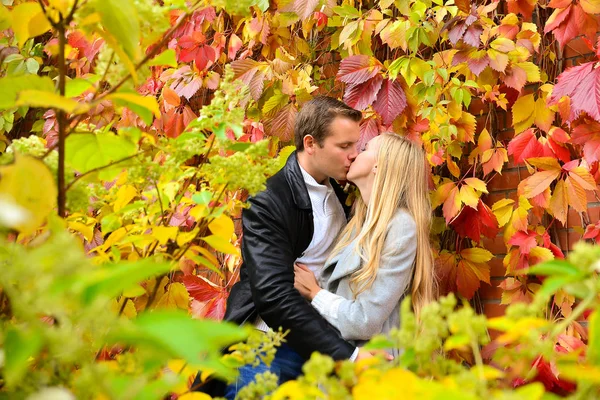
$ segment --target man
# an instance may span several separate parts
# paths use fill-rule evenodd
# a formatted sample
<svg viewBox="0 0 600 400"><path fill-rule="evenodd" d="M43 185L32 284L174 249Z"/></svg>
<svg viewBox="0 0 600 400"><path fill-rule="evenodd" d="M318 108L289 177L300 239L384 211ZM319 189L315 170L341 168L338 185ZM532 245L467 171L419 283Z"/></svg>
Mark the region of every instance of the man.
<svg viewBox="0 0 600 400"><path fill-rule="evenodd" d="M335 238L346 223L347 215L343 206L344 194L333 179L344 180L352 162L357 155L356 145L360 136L359 122L362 116L360 112L333 98L317 97L304 105L297 117L295 128L296 152L291 155L283 169L267 180L267 189L249 200L251 206L242 213L243 230L242 249L243 264L240 271L240 280L231 290L224 319L240 324L249 323L262 330L283 328L290 331L286 338L287 343L278 352L272 365L272 371L279 371L280 382L296 378L301 372L301 366L314 350L328 355L336 360L353 359L369 355L343 339L340 335L300 294L294 287L294 262L303 262L318 275L335 243ZM252 381L255 374L264 371L267 367L255 368L247 366L242 369L234 391ZM226 397L234 397L230 389Z"/></svg>

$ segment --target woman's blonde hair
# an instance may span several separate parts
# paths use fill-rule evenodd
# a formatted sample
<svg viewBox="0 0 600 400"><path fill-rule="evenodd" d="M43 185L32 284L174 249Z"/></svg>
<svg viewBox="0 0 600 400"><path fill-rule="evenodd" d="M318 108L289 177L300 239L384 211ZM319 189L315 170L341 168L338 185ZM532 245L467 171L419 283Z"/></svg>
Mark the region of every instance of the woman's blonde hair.
<svg viewBox="0 0 600 400"><path fill-rule="evenodd" d="M399 135L382 133L377 158L377 169L368 207L360 197L356 200L353 210L353 216L340 235L340 239L330 256L331 259L356 238L357 250L363 261L363 266L352 276L351 284L355 297L372 285L377 275L387 231L392 220L398 209L405 208L415 220L417 233L417 248L411 283L411 290L413 310L418 317L422 307L436 298L436 293L432 251L429 237L432 213L428 194L427 175L428 167L423 149L417 144Z"/></svg>

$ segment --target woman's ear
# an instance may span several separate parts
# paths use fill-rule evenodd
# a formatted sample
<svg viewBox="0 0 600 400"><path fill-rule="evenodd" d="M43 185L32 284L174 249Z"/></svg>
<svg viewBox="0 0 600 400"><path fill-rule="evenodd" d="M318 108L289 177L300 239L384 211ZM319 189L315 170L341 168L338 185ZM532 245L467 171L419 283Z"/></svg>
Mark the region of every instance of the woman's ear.
<svg viewBox="0 0 600 400"><path fill-rule="evenodd" d="M375 174L377 173L377 163L373 166L372 171L372 173Z"/></svg>

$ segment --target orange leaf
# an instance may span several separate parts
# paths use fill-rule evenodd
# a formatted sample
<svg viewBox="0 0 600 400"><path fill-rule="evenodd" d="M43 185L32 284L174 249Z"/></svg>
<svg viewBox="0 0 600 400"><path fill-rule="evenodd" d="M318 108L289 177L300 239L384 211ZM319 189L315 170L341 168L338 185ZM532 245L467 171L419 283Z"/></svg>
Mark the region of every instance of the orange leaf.
<svg viewBox="0 0 600 400"><path fill-rule="evenodd" d="M448 223L459 213L461 206L459 191L458 187L454 187L450 192L448 197L445 201L443 207L443 214L445 218L447 223Z"/></svg>
<svg viewBox="0 0 600 400"><path fill-rule="evenodd" d="M568 200L566 186L564 180L559 180L556 185L554 191L550 200L549 210L555 218L559 220L561 223L565 224L567 215L568 205Z"/></svg>
<svg viewBox="0 0 600 400"><path fill-rule="evenodd" d="M170 105L175 107L179 106L181 101L180 97L175 91L171 89L167 86L166 85L163 89L162 96L163 94L163 99Z"/></svg>
<svg viewBox="0 0 600 400"><path fill-rule="evenodd" d="M560 170L552 170L548 171L543 171L537 172L533 175L527 178L519 184L518 193L523 194L526 198L530 198L536 196L544 191L560 174Z"/></svg>
<svg viewBox="0 0 600 400"><path fill-rule="evenodd" d="M597 189L596 183L593 177L585 167L580 166L573 168L569 172L569 176L575 181L581 185L585 190L591 190L593 191Z"/></svg>
<svg viewBox="0 0 600 400"><path fill-rule="evenodd" d="M565 180L567 191L568 203L578 212L585 212L587 208L587 197L584 188L578 183L569 176Z"/></svg>

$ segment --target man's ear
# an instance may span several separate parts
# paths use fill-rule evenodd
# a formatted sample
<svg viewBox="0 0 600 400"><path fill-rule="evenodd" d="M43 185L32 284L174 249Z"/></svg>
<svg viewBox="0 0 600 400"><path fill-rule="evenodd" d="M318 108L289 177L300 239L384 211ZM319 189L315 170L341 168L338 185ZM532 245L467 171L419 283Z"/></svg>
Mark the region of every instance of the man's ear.
<svg viewBox="0 0 600 400"><path fill-rule="evenodd" d="M304 150L310 155L314 154L314 149L316 145L316 142L312 136L313 135L307 135L303 137Z"/></svg>

